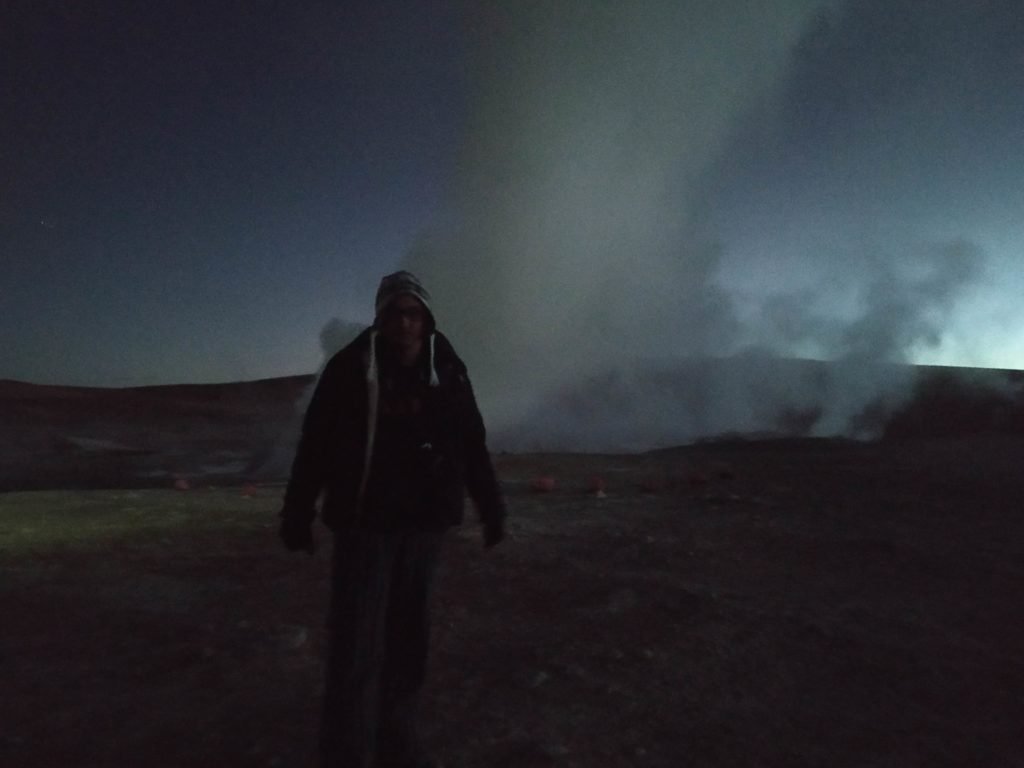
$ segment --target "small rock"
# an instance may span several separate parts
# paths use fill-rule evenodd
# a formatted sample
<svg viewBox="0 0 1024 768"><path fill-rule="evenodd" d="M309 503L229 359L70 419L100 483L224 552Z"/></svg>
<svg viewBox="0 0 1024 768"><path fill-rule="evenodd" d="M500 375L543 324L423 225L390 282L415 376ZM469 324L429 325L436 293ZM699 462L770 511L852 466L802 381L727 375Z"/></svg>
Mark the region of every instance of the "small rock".
<svg viewBox="0 0 1024 768"><path fill-rule="evenodd" d="M535 688L539 687L548 681L551 677L544 671L539 671L533 678L530 683L530 687Z"/></svg>
<svg viewBox="0 0 1024 768"><path fill-rule="evenodd" d="M295 651L302 647L307 642L308 636L308 629L304 626L291 626L282 628L281 640L282 646L287 650Z"/></svg>
<svg viewBox="0 0 1024 768"><path fill-rule="evenodd" d="M618 613L632 608L636 601L636 593L631 589L627 588L623 588L614 591L610 594L608 599L607 610L612 613Z"/></svg>
<svg viewBox="0 0 1024 768"><path fill-rule="evenodd" d="M696 489L705 487L708 483L708 478L706 474L697 470L693 470L688 474L687 481L691 488Z"/></svg>
<svg viewBox="0 0 1024 768"><path fill-rule="evenodd" d="M582 679L586 679L589 677L586 671L582 666L574 664L566 665L565 671L572 676Z"/></svg>
<svg viewBox="0 0 1024 768"><path fill-rule="evenodd" d="M660 493L666 491L668 487L668 480L664 477L649 477L640 480L639 485L641 490L646 493Z"/></svg>
<svg viewBox="0 0 1024 768"><path fill-rule="evenodd" d="M733 468L726 462L716 462L713 466L713 470L718 478L725 481L731 481L735 479L736 474Z"/></svg>
<svg viewBox="0 0 1024 768"><path fill-rule="evenodd" d="M569 749L563 744L550 742L540 745L540 749L543 754L548 757L555 758L563 757L569 754Z"/></svg>

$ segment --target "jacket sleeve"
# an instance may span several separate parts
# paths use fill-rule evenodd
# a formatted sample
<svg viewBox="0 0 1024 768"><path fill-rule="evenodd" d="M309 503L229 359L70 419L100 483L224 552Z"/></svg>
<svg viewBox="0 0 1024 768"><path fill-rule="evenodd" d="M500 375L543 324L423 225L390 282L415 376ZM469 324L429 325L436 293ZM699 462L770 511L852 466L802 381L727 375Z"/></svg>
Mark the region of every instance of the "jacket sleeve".
<svg viewBox="0 0 1024 768"><path fill-rule="evenodd" d="M285 494L281 517L294 522L311 522L316 514L316 501L326 482L330 457L332 438L339 416L338 409L342 394L339 390L344 383L337 366L329 363L318 380L303 420L302 429Z"/></svg>
<svg viewBox="0 0 1024 768"><path fill-rule="evenodd" d="M486 444L486 430L468 376L462 372L459 377L461 386L462 420L464 431L463 438L466 452L467 488L483 524L500 523L506 515L506 504Z"/></svg>

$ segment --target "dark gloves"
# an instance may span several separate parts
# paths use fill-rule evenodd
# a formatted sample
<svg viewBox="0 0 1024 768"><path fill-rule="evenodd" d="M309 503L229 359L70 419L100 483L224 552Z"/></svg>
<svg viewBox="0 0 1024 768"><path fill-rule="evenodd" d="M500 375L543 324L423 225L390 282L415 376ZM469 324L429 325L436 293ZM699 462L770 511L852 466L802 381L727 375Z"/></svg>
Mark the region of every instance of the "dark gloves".
<svg viewBox="0 0 1024 768"><path fill-rule="evenodd" d="M501 517L485 522L483 527L484 535L484 547L489 549L495 546L503 540L504 536L504 524Z"/></svg>
<svg viewBox="0 0 1024 768"><path fill-rule="evenodd" d="M305 551L311 554L315 551L315 548L310 521L290 516L282 516L279 531L279 535L286 548L290 551Z"/></svg>

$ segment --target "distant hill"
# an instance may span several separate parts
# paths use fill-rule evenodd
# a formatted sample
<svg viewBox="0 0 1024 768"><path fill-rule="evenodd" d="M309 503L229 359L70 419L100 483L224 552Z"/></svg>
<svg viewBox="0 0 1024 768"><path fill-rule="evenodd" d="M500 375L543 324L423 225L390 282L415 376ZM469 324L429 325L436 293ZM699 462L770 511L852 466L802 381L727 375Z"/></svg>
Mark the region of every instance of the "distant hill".
<svg viewBox="0 0 1024 768"><path fill-rule="evenodd" d="M52 487L118 487L167 486L177 477L203 478L208 482L235 480L257 475L260 462L268 460L276 444L292 440L298 417L296 404L315 376L295 376L224 384L190 384L109 389L104 388L39 385L0 379L0 490Z"/></svg>
<svg viewBox="0 0 1024 768"><path fill-rule="evenodd" d="M1024 372L1013 370L960 368L851 361L830 362L750 355L727 358L693 358L680 361L631 363L566 382L542 396L526 416L497 430L495 442L514 451L554 450L631 451L659 448L711 439L768 439L792 437L850 437L865 440L1024 432Z"/></svg>
<svg viewBox="0 0 1024 768"><path fill-rule="evenodd" d="M933 437L952 437L976 434L1024 434L1024 371L1016 370L921 367L912 395L902 407L886 416L882 433L884 439L907 439Z"/></svg>
<svg viewBox="0 0 1024 768"><path fill-rule="evenodd" d="M527 414L513 423L492 425L491 449L518 451L638 451L708 440L846 436L862 439L904 440L984 434L1024 434L1024 371L856 364L749 357L696 360L612 370L570 382L545 394ZM166 487L178 481L211 484L283 481L288 475L305 399L316 376L310 375L221 384L189 384L111 389L41 385L0 379L0 491L37 488Z"/></svg>

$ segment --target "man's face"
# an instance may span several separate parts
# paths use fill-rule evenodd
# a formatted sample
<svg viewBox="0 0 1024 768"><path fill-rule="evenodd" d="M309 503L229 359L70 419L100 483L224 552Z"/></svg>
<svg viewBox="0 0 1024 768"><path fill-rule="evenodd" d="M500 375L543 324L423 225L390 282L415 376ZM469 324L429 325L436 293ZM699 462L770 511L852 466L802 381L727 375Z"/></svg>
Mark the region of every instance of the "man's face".
<svg viewBox="0 0 1024 768"><path fill-rule="evenodd" d="M424 338L427 324L427 311L420 301L411 295L401 295L389 304L381 319L381 333L387 341L406 351L417 351Z"/></svg>

